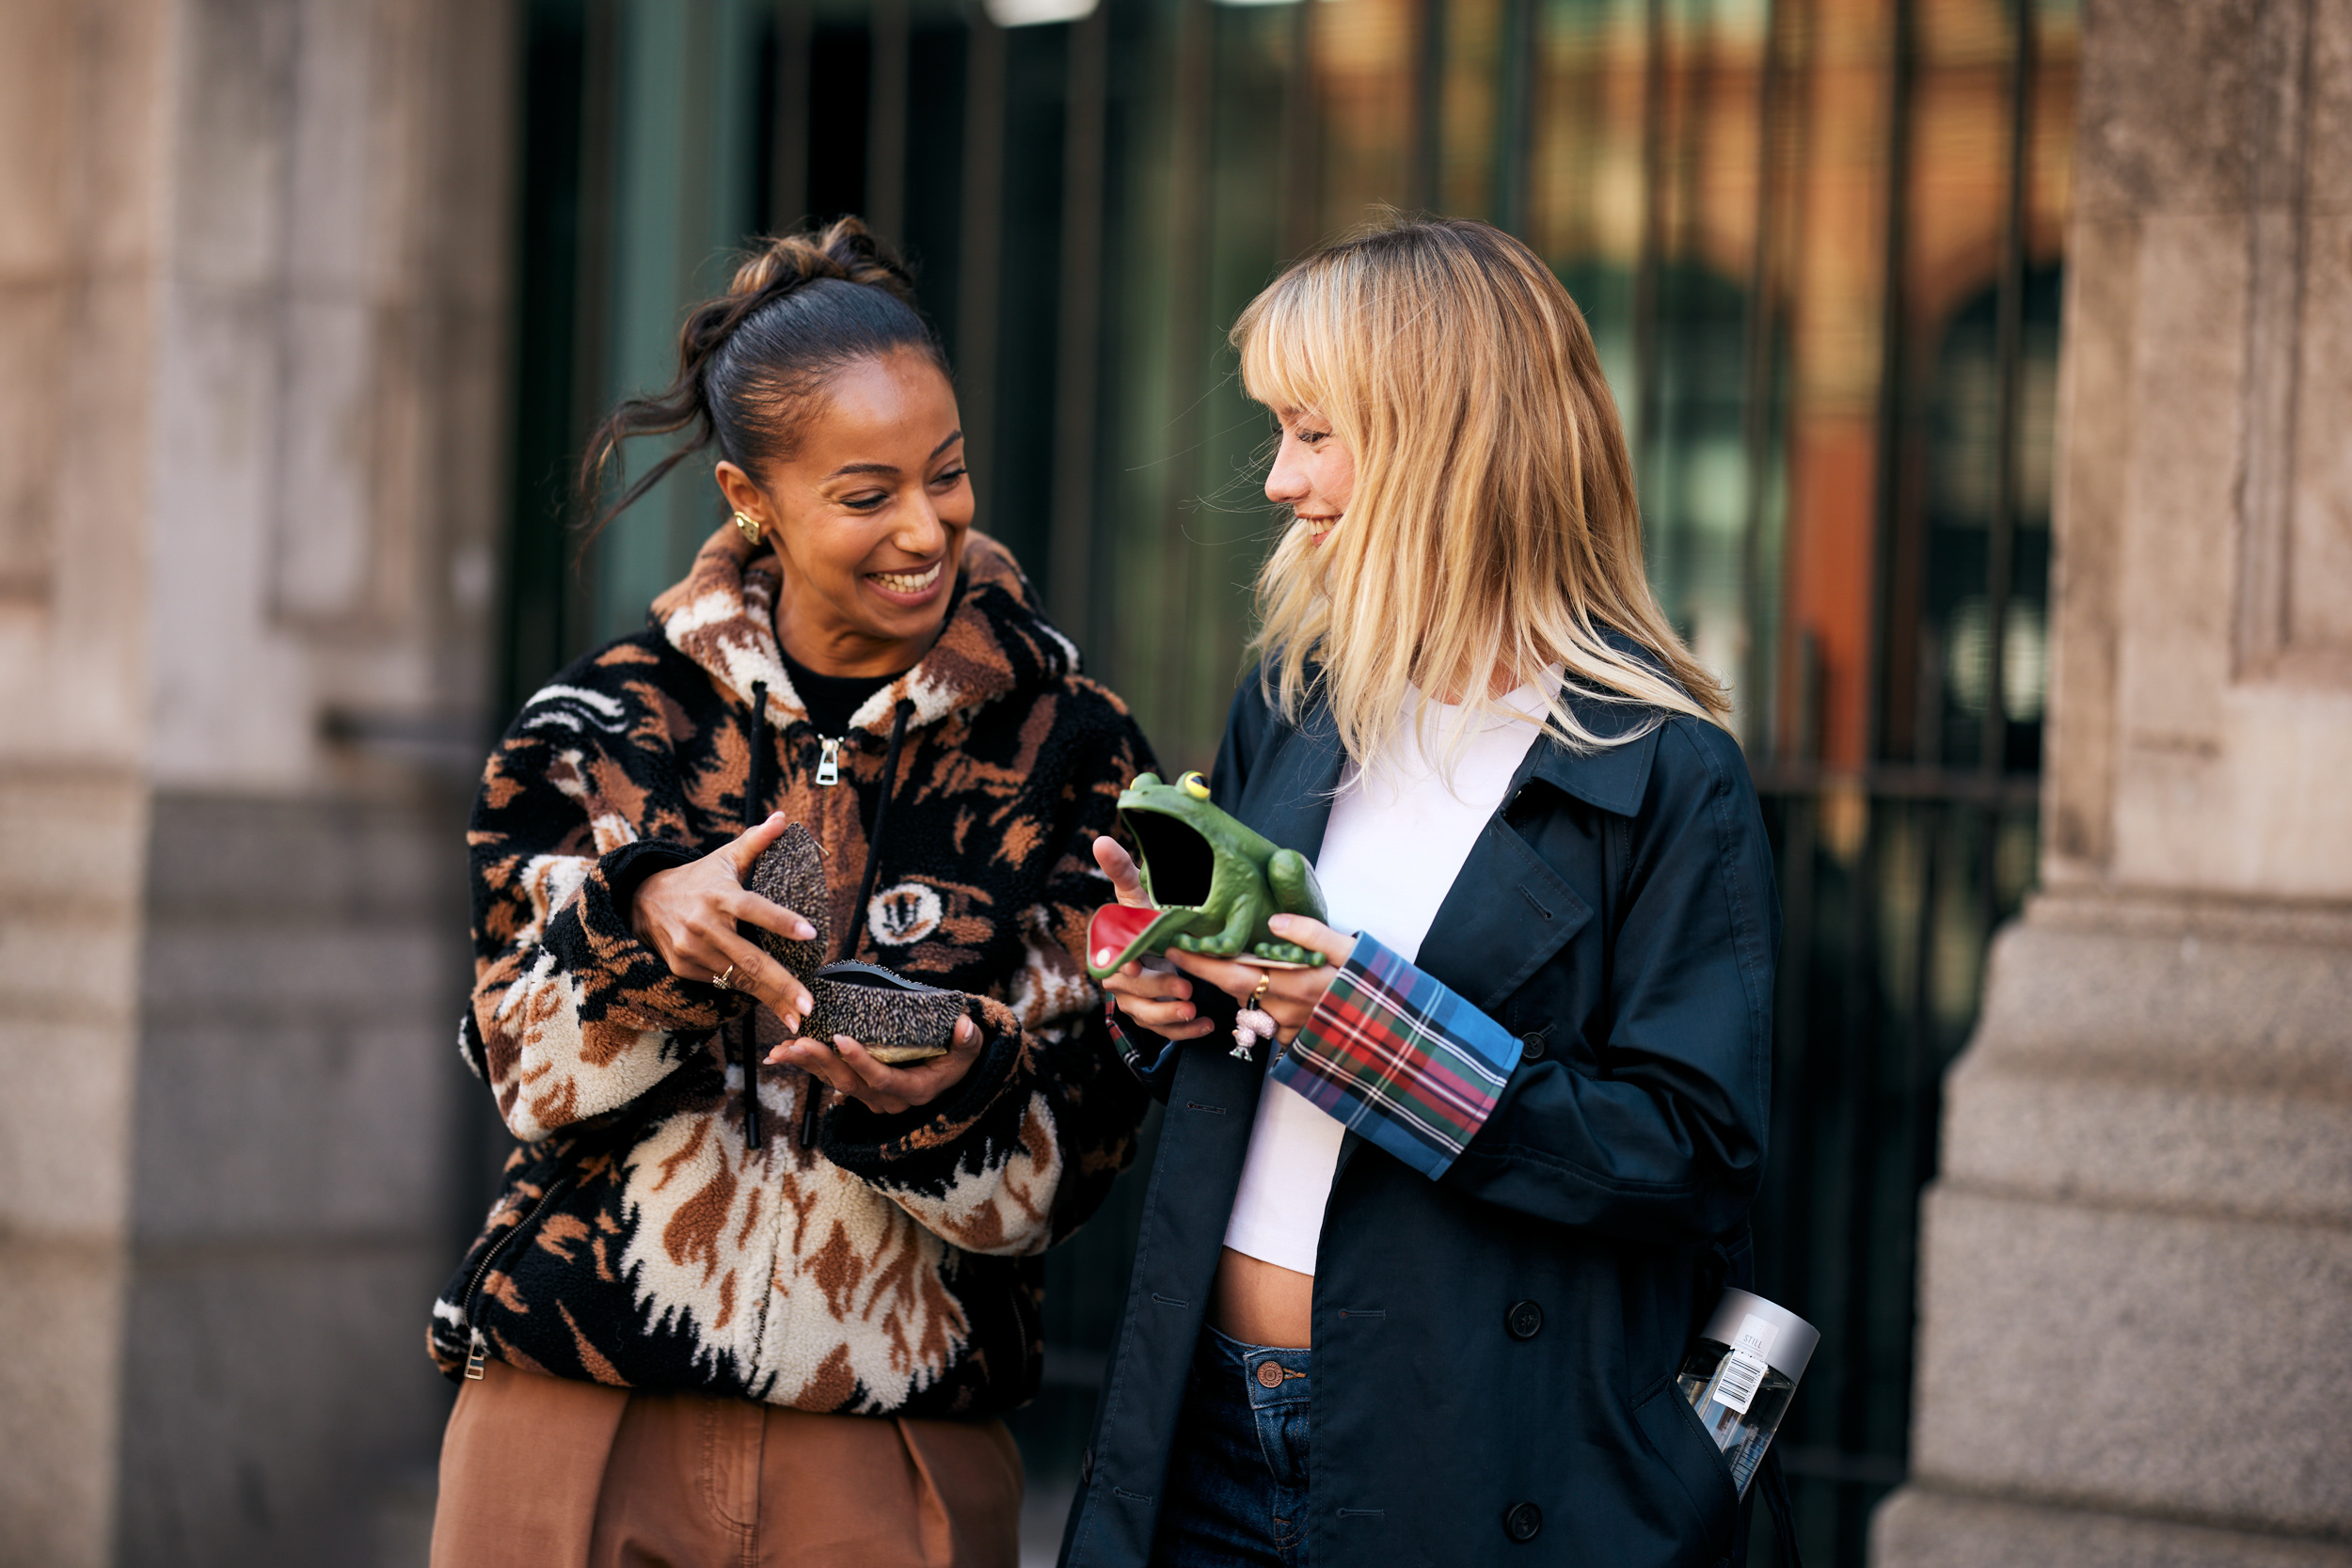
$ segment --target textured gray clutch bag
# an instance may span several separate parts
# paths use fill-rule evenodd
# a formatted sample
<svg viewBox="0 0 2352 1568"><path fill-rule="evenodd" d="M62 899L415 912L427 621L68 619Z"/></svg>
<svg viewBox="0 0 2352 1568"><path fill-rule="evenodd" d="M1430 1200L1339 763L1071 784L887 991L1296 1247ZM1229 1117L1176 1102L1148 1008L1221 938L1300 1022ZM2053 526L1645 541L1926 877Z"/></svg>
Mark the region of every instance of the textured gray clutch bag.
<svg viewBox="0 0 2352 1568"><path fill-rule="evenodd" d="M829 900L822 852L807 828L796 822L755 862L745 886L761 896L803 915L817 928L814 938L795 942L755 927L752 937L807 987L815 1006L800 1030L804 1037L829 1043L836 1034L859 1040L879 1062L904 1066L947 1053L956 1020L965 1013L962 993L920 984L877 965L859 961L823 962L830 946Z"/></svg>

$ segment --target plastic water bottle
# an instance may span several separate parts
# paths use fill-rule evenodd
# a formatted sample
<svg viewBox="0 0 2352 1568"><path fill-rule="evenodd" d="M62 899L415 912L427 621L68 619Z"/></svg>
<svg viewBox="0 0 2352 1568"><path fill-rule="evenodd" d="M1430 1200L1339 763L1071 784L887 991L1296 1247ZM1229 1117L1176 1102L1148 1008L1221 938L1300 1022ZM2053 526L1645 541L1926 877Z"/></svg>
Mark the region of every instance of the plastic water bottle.
<svg viewBox="0 0 2352 1568"><path fill-rule="evenodd" d="M1766 1452L1820 1336L1814 1327L1783 1307L1750 1291L1727 1288L1700 1336L1689 1351L1677 1379L1680 1389L1728 1462L1739 1494L1743 1497Z"/></svg>

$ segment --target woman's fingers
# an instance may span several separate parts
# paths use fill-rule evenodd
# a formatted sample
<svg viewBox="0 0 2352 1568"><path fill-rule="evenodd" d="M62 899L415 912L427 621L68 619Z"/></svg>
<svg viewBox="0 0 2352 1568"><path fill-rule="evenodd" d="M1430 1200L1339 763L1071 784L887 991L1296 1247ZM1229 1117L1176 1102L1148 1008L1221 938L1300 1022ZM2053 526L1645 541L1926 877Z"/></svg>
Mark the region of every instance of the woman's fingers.
<svg viewBox="0 0 2352 1568"><path fill-rule="evenodd" d="M1287 1041L1310 1020L1331 982L1337 964L1297 969L1269 969L1178 951L1169 955L1184 970L1222 990L1246 1006L1254 1006L1277 1021L1279 1037ZM1342 961L1354 941L1305 917L1276 917L1279 920L1299 920L1302 926L1287 930L1277 925L1276 935L1330 956L1329 947L1316 944L1322 941L1340 947ZM1317 935L1317 942L1309 942L1309 935Z"/></svg>
<svg viewBox="0 0 2352 1568"><path fill-rule="evenodd" d="M1246 1002L1251 997L1262 976L1274 973L1259 967L1171 948L1168 957L1183 971L1222 990L1238 1001Z"/></svg>
<svg viewBox="0 0 2352 1568"><path fill-rule="evenodd" d="M1098 864L1109 879L1118 902L1128 907L1149 907L1150 901L1144 890L1137 866L1126 850L1112 838L1099 835L1093 844L1093 851Z"/></svg>
<svg viewBox="0 0 2352 1568"><path fill-rule="evenodd" d="M750 924L794 941L808 941L816 935L815 927L803 915L747 890L739 890L723 899L722 906L725 913L734 920Z"/></svg>
<svg viewBox="0 0 2352 1568"><path fill-rule="evenodd" d="M690 957L703 958L714 978L726 977L729 990L743 990L780 1015L788 1032L795 1029L814 1005L807 991L783 965L730 928L707 931L708 954L690 953Z"/></svg>
<svg viewBox="0 0 2352 1568"><path fill-rule="evenodd" d="M1268 923L1271 933L1281 940L1321 954L1332 965L1343 965L1353 953L1357 940L1355 936L1337 931L1324 923L1308 916L1285 913L1273 916Z"/></svg>
<svg viewBox="0 0 2352 1568"><path fill-rule="evenodd" d="M1170 972L1143 969L1139 963L1130 963L1103 982L1122 1014L1139 1024L1170 1038L1198 1038L1213 1027L1212 1022L1200 1017L1191 1000L1191 982Z"/></svg>
<svg viewBox="0 0 2352 1568"><path fill-rule="evenodd" d="M711 859L724 861L739 886L760 855L772 846L790 824L785 814L778 812L770 815L766 819L713 852Z"/></svg>

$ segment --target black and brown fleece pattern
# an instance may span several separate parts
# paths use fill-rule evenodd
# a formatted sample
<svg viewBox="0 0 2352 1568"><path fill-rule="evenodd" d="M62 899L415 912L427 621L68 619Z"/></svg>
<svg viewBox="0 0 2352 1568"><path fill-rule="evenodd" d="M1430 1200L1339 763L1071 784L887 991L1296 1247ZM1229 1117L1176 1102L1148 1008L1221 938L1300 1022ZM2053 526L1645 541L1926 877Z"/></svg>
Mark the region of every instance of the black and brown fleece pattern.
<svg viewBox="0 0 2352 1568"><path fill-rule="evenodd" d="M582 658L530 701L488 764L470 828L477 980L461 1044L522 1146L508 1161L506 1190L435 1312L431 1350L445 1371L460 1370L477 1329L494 1355L530 1370L621 1386L733 1393L809 1410L920 1415L1000 1412L1027 1399L1039 1380L1040 1253L1085 1220L1132 1157L1144 1093L1109 1048L1082 954L1087 915L1109 895L1089 847L1114 825L1116 794L1152 758L1121 703L1078 673L1074 649L1031 608L1027 585L1001 546L973 534L947 627L929 656L854 715L835 787L814 784L819 742L782 667L771 627L777 565L725 530L705 546L689 579L657 600L651 628ZM984 1044L970 1075L932 1105L892 1117L830 1097L814 1148L800 1140L805 1075L761 1069L764 1145L744 1147L739 1072L723 1044L747 999L676 978L630 932L625 911L643 877L716 847L773 808L808 826L832 870L824 926L860 931L857 956L965 996ZM893 712L910 710L874 897L854 910ZM754 684L766 689L769 798L747 802ZM777 1020L758 1009L761 1053L781 1035Z"/></svg>

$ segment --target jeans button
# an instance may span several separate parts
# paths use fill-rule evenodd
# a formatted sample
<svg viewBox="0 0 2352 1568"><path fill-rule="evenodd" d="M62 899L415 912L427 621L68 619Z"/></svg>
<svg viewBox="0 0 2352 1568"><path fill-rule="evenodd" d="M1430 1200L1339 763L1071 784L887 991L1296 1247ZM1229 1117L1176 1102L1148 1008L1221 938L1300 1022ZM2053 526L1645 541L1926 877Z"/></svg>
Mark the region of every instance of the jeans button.
<svg viewBox="0 0 2352 1568"><path fill-rule="evenodd" d="M1254 1376L1261 1386L1270 1390L1279 1387L1283 1381L1283 1369L1277 1363L1269 1359L1258 1365Z"/></svg>
<svg viewBox="0 0 2352 1568"><path fill-rule="evenodd" d="M1542 1515L1539 1507L1532 1502L1520 1502L1507 1511L1503 1523L1506 1533L1513 1542L1523 1543L1533 1540L1542 1528Z"/></svg>
<svg viewBox="0 0 2352 1568"><path fill-rule="evenodd" d="M1539 1304L1531 1300L1514 1303L1506 1312L1506 1329L1513 1338L1521 1340L1530 1340L1538 1335L1543 1327L1544 1314Z"/></svg>

